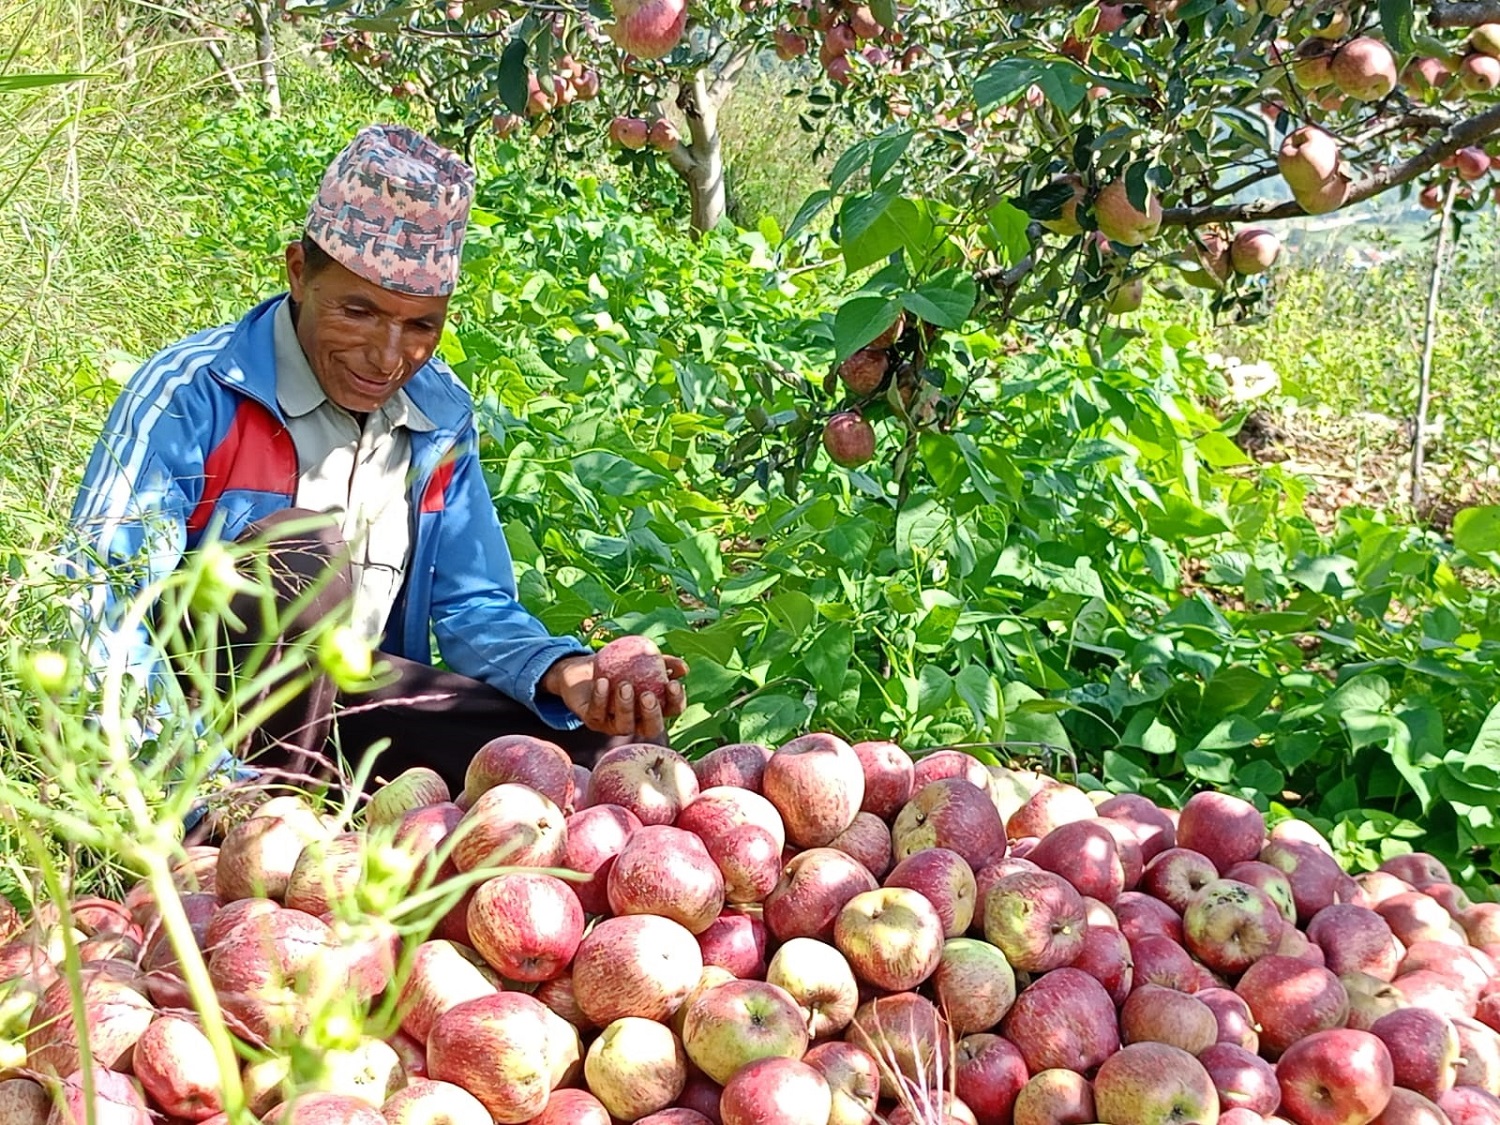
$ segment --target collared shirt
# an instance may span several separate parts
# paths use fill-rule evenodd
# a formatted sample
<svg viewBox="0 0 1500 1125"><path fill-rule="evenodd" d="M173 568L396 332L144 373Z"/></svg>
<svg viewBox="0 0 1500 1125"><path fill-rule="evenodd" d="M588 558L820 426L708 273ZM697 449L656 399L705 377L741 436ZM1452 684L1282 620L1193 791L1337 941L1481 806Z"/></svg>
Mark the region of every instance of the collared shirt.
<svg viewBox="0 0 1500 1125"><path fill-rule="evenodd" d="M351 414L328 399L296 336L288 300L283 300L273 316L277 398L298 454L297 507L335 515L352 552L353 599L351 624L373 643L379 641L404 579L410 548L411 528L408 491L412 431L429 432L436 426L400 389L379 408L367 414L362 428Z"/></svg>

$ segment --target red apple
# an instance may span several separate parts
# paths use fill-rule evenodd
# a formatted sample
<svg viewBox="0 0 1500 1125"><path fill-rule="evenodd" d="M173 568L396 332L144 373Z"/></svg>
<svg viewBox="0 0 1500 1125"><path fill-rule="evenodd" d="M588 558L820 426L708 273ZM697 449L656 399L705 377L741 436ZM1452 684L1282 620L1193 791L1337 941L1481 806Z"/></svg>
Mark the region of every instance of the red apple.
<svg viewBox="0 0 1500 1125"><path fill-rule="evenodd" d="M733 787L760 792L765 766L771 755L769 748L757 743L736 743L718 747L693 762L692 767L697 777L700 790L722 787Z"/></svg>
<svg viewBox="0 0 1500 1125"><path fill-rule="evenodd" d="M1225 877L1253 886L1265 893L1277 907L1287 922L1294 924L1297 920L1295 902L1290 883L1280 870L1257 859L1236 864L1230 868Z"/></svg>
<svg viewBox="0 0 1500 1125"><path fill-rule="evenodd" d="M1413 1091L1398 1086L1393 1089L1390 1100L1381 1115L1375 1119L1375 1125L1452 1125L1447 1115L1435 1102Z"/></svg>
<svg viewBox="0 0 1500 1125"><path fill-rule="evenodd" d="M438 940L421 943L412 953L410 970L401 996L402 1030L419 1044L425 1045L433 1023L444 1012L460 1003L495 993L498 983L475 963L479 957L450 941Z"/></svg>
<svg viewBox="0 0 1500 1125"><path fill-rule="evenodd" d="M682 810L699 795L697 777L687 760L672 750L652 744L630 744L609 749L596 761L591 774L587 799L589 805L616 804L636 814L643 825L671 825Z"/></svg>
<svg viewBox="0 0 1500 1125"><path fill-rule="evenodd" d="M1161 900L1145 893L1128 891L1121 894L1112 907L1122 933L1133 943L1147 936L1162 936L1180 944L1184 937L1180 912Z"/></svg>
<svg viewBox="0 0 1500 1125"><path fill-rule="evenodd" d="M1028 1071L1020 1050L1003 1038L990 1032L966 1035L956 1044L953 1077L955 1092L972 1111L978 1125L1011 1125L1016 1097L1028 1081Z"/></svg>
<svg viewBox="0 0 1500 1125"><path fill-rule="evenodd" d="M1355 876L1356 882L1364 894L1367 906L1372 909L1380 902L1395 895L1415 890L1414 886L1388 872L1378 870L1371 872L1364 872Z"/></svg>
<svg viewBox="0 0 1500 1125"><path fill-rule="evenodd" d="M551 979L564 971L575 953L584 929L584 912L573 890L558 878L546 874L520 871L500 874L479 885L468 909L468 928L475 948L505 979L535 983Z"/></svg>
<svg viewBox="0 0 1500 1125"><path fill-rule="evenodd" d="M831 1041L816 1045L805 1054L804 1061L822 1074L829 1085L832 1097L832 1106L828 1125L869 1125L878 1102L880 1085L880 1066L869 1053L849 1043Z"/></svg>
<svg viewBox="0 0 1500 1125"><path fill-rule="evenodd" d="M1218 1029L1216 1042L1231 1044L1253 1053L1257 1052L1259 1047L1259 1037L1250 1008L1243 998L1230 989L1216 987L1197 991L1194 995L1214 1013Z"/></svg>
<svg viewBox="0 0 1500 1125"><path fill-rule="evenodd" d="M1003 1034L1020 1049L1032 1073L1058 1066L1083 1072L1097 1066L1120 1048L1114 1006L1102 985L1086 973L1070 968L1059 968L1037 978L1020 993L1002 1025Z"/></svg>
<svg viewBox="0 0 1500 1125"><path fill-rule="evenodd" d="M1454 1074L1455 1085L1477 1086L1491 1094L1500 1094L1500 1033L1471 1018L1460 1017L1451 1021L1460 1042L1459 1061Z"/></svg>
<svg viewBox="0 0 1500 1125"><path fill-rule="evenodd" d="M759 981L734 980L700 992L688 1003L683 1028L683 1043L692 1062L714 1081L723 1084L751 1061L769 1057L801 1058L808 1046L808 1030L801 1007L789 993L774 984Z"/></svg>
<svg viewBox="0 0 1500 1125"><path fill-rule="evenodd" d="M448 784L436 771L426 767L414 767L404 771L374 792L365 810L365 825L374 828L387 824L396 824L411 810L430 805L450 802L452 797Z"/></svg>
<svg viewBox="0 0 1500 1125"><path fill-rule="evenodd" d="M1350 998L1350 1010L1346 1026L1361 1030L1369 1030L1378 1019L1391 1012L1407 1006L1407 1002L1392 984L1360 972L1349 972L1339 978Z"/></svg>
<svg viewBox="0 0 1500 1125"><path fill-rule="evenodd" d="M1304 841L1274 834L1262 850L1259 859L1283 872L1291 886L1299 924L1305 925L1323 908L1335 902L1350 902L1358 892L1358 887L1323 847ZM1277 826L1279 831L1286 824L1297 823L1289 821Z"/></svg>
<svg viewBox="0 0 1500 1125"><path fill-rule="evenodd" d="M638 1017L624 1017L609 1024L590 1045L584 1063L586 1085L613 1117L625 1121L634 1121L669 1107L679 1095L686 1081L687 1062L683 1046L670 1029L659 1023Z"/></svg>
<svg viewBox="0 0 1500 1125"><path fill-rule="evenodd" d="M200 1121L224 1110L218 1064L212 1045L198 1024L184 1018L165 1016L150 1023L136 1043L132 1057L132 1070L155 1105L174 1118L186 1121Z"/></svg>
<svg viewBox="0 0 1500 1125"><path fill-rule="evenodd" d="M759 793L749 789L732 787L716 787L701 791L679 814L675 823L678 828L694 833L708 843L743 825L754 825L766 831L774 841L778 856L786 845L786 830L781 816L774 805Z"/></svg>
<svg viewBox="0 0 1500 1125"><path fill-rule="evenodd" d="M1129 942L1121 931L1112 927L1089 924L1086 928L1083 947L1077 958L1071 963L1072 967L1088 973L1102 984L1116 1005L1123 1004L1133 988L1133 960Z"/></svg>
<svg viewBox="0 0 1500 1125"><path fill-rule="evenodd" d="M455 843L451 857L458 871L467 872L483 867L498 866L562 867L566 853L565 818L557 805L538 791L517 783L504 783L486 791L472 803L454 832Z"/></svg>
<svg viewBox="0 0 1500 1125"><path fill-rule="evenodd" d="M1311 1034L1290 1045L1277 1063L1277 1073L1282 1093L1282 1113L1298 1125L1366 1125L1384 1111L1393 1090L1393 1068L1386 1046L1370 1032L1348 1029L1330 1029Z"/></svg>
<svg viewBox="0 0 1500 1125"><path fill-rule="evenodd" d="M304 848L315 841L326 839L330 834L318 817L303 803L273 805L269 801L248 818L230 829L219 850L215 871L215 891L225 902L254 897L262 897L279 901L283 898L294 867Z"/></svg>
<svg viewBox="0 0 1500 1125"><path fill-rule="evenodd" d="M427 1043L428 1069L431 1080L452 1082L474 1095L497 1121L523 1121L538 1114L546 1106L551 1087L551 1063L548 1052L548 1009L533 997L519 992L499 992L455 1005L435 1019Z"/></svg>
<svg viewBox="0 0 1500 1125"><path fill-rule="evenodd" d="M724 1086L720 1107L722 1125L822 1125L827 1125L832 1111L832 1094L829 1085L820 1072L801 1060L786 1058L762 1058L740 1069Z"/></svg>
<svg viewBox="0 0 1500 1125"><path fill-rule="evenodd" d="M602 1027L623 1016L635 1015L660 1021L670 1017L697 983L703 971L701 952L693 934L677 922L650 914L605 919L594 926L584 937L575 956L572 972L574 993L581 1010L594 1025Z"/></svg>
<svg viewBox="0 0 1500 1125"><path fill-rule="evenodd" d="M1390 858L1380 864L1379 871L1387 873L1405 881L1418 891L1433 883L1451 883L1451 875L1440 861L1428 853L1416 852Z"/></svg>
<svg viewBox="0 0 1500 1125"><path fill-rule="evenodd" d="M1425 1008L1411 1007L1391 1012L1376 1021L1368 1030L1385 1044L1391 1056L1395 1084L1435 1100L1454 1086L1460 1054L1460 1044L1457 1030L1449 1019Z"/></svg>
<svg viewBox="0 0 1500 1125"><path fill-rule="evenodd" d="M1375 912L1387 923L1390 930L1403 945L1409 946L1422 941L1434 941L1463 946L1469 943L1464 930L1438 902L1418 891L1393 896L1384 900L1375 908Z"/></svg>
<svg viewBox="0 0 1500 1125"><path fill-rule="evenodd" d="M1145 867L1140 887L1141 891L1163 902L1181 915L1201 889L1218 878L1217 868L1207 856L1183 847L1175 847L1161 852Z"/></svg>
<svg viewBox="0 0 1500 1125"><path fill-rule="evenodd" d="M387 1099L380 1109L388 1125L488 1125L492 1120L484 1106L469 1092L454 1084L417 1078ZM576 1125L610 1125L601 1107L597 1118L581 1115L567 1119ZM545 1110L541 1117L533 1120L549 1121ZM549 1110L556 1099L555 1094L549 1101Z"/></svg>
<svg viewBox="0 0 1500 1125"><path fill-rule="evenodd" d="M570 870L590 874L589 880L569 882L587 914L608 913L607 880L609 870L631 834L641 826L639 819L628 810L616 805L602 804L582 809L567 818L565 829L566 841L563 865Z"/></svg>
<svg viewBox="0 0 1500 1125"><path fill-rule="evenodd" d="M1260 958L1272 953L1278 948L1286 922L1280 911L1266 894L1250 885L1227 879L1219 879L1205 886L1188 905L1183 917L1185 944L1190 953L1212 970L1231 975L1241 973Z"/></svg>
<svg viewBox="0 0 1500 1125"><path fill-rule="evenodd" d="M1095 898L1107 904L1113 903L1125 888L1126 876L1115 837L1095 819L1060 825L1041 839L1027 858L1044 870L1059 874L1070 882L1080 894Z"/></svg>
<svg viewBox="0 0 1500 1125"><path fill-rule="evenodd" d="M1143 984L1131 993L1120 1010L1121 1040L1126 1043L1154 1042L1172 1045L1195 1056L1216 1042L1218 1035L1217 1021L1212 1010L1192 995L1157 985Z"/></svg>
<svg viewBox="0 0 1500 1125"><path fill-rule="evenodd" d="M1308 924L1307 936L1323 950L1326 968L1341 976L1347 972L1358 971L1389 982L1395 977L1402 950L1383 917L1375 911L1351 904L1336 903L1322 909Z"/></svg>
<svg viewBox="0 0 1500 1125"><path fill-rule="evenodd" d="M1099 816L1117 820L1131 828L1141 848L1143 861L1149 863L1160 852L1176 845L1176 830L1172 821L1150 800L1140 795L1127 793L1112 797L1099 804L1097 811Z"/></svg>
<svg viewBox="0 0 1500 1125"><path fill-rule="evenodd" d="M1348 994L1336 976L1327 970L1296 959L1273 955L1256 962L1241 977L1235 990L1248 1004L1260 1027L1262 1055L1274 1059L1297 1041L1322 1030L1341 1028L1345 1025L1350 1005Z"/></svg>
<svg viewBox="0 0 1500 1125"><path fill-rule="evenodd" d="M1273 1115L1280 1105L1281 1093L1275 1068L1247 1049L1230 1043L1215 1043L1196 1055L1210 1076L1218 1093L1221 1110L1246 1109L1263 1116Z"/></svg>
<svg viewBox="0 0 1500 1125"><path fill-rule="evenodd" d="M945 749L928 753L914 763L912 792L918 792L931 782L950 777L961 777L987 793L989 788L989 768L973 756L958 750Z"/></svg>
<svg viewBox="0 0 1500 1125"><path fill-rule="evenodd" d="M1217 1122L1218 1098L1213 1082L1203 1066L1193 1055L1168 1044L1151 1042L1128 1045L1102 1062L1094 1079L1094 1096L1100 1120L1115 1125L1174 1125L1179 1122Z"/></svg>
<svg viewBox="0 0 1500 1125"><path fill-rule="evenodd" d="M1456 1086L1438 1099L1438 1106L1447 1116L1452 1125L1500 1125L1500 1098L1472 1086Z"/></svg>
<svg viewBox="0 0 1500 1125"><path fill-rule="evenodd" d="M771 833L757 825L745 823L715 835L703 837L705 848L719 870L724 882L724 898L731 904L747 905L764 902L775 889L781 879L783 849L778 847Z"/></svg>
<svg viewBox="0 0 1500 1125"><path fill-rule="evenodd" d="M1006 836L1012 841L1025 837L1043 837L1058 826L1069 822L1092 819L1097 815L1094 804L1082 790L1074 786L1048 781L1021 806L1005 823Z"/></svg>
<svg viewBox="0 0 1500 1125"><path fill-rule="evenodd" d="M1082 951L1086 927L1082 898L1073 887L1058 875L1039 871L1011 874L994 885L985 902L984 932L986 939L1001 949L1014 968L1030 972L1043 972L1070 964Z"/></svg>
<svg viewBox="0 0 1500 1125"><path fill-rule="evenodd" d="M1177 828L1177 846L1197 852L1207 857L1221 875L1236 863L1257 858L1267 838L1264 816L1253 804L1240 798L1213 791L1203 791L1193 795L1182 808Z"/></svg>
<svg viewBox="0 0 1500 1125"><path fill-rule="evenodd" d="M853 897L840 912L835 922L834 945L846 956L857 978L882 990L898 992L914 989L934 973L943 952L943 925L934 907L919 893L908 888L890 887L864 892Z"/></svg>
<svg viewBox="0 0 1500 1125"><path fill-rule="evenodd" d="M1461 913L1458 919L1471 944L1482 947L1487 946L1500 945L1500 903L1480 903L1472 906Z"/></svg>
<svg viewBox="0 0 1500 1125"><path fill-rule="evenodd" d="M1139 988L1146 984L1154 984L1186 992L1197 992L1200 980L1198 969L1202 968L1194 962L1182 946L1168 938L1154 935L1149 935L1131 943L1134 988Z"/></svg>
<svg viewBox="0 0 1500 1125"><path fill-rule="evenodd" d="M886 741L864 741L853 744L852 748L860 762L865 781L861 811L869 812L885 820L890 820L909 799L914 789L914 766L911 757L895 743Z"/></svg>
<svg viewBox="0 0 1500 1125"><path fill-rule="evenodd" d="M126 1076L95 1063L91 1069L92 1106L85 1091L83 1071L75 1071L64 1077L60 1085L52 1094L50 1111L45 1114L45 1125L84 1125L87 1121L95 1125L151 1125L152 1117L138 1089Z"/></svg>
<svg viewBox="0 0 1500 1125"><path fill-rule="evenodd" d="M892 831L892 836L898 861L927 848L942 847L955 851L975 870L1004 856L1007 847L1005 832L995 806L986 793L962 778L952 777L938 780L917 791L896 817Z"/></svg>
<svg viewBox="0 0 1500 1125"><path fill-rule="evenodd" d="M920 892L936 909L943 924L946 937L957 937L968 930L974 918L976 887L975 877L968 863L957 852L944 848L931 848L911 855L896 865L884 879L883 886L909 888Z"/></svg>
<svg viewBox="0 0 1500 1125"><path fill-rule="evenodd" d="M859 988L853 971L844 955L832 945L810 938L797 937L785 942L773 955L765 975L766 981L786 991L801 1008L806 1026L814 1039L821 1039L844 1030L852 1019L859 1003Z"/></svg>
<svg viewBox="0 0 1500 1125"><path fill-rule="evenodd" d="M610 1115L602 1103L592 1094L584 1090L574 1089L560 1089L552 1093L543 1112L530 1120L526 1125L612 1125ZM455 1122L436 1120L422 1125L459 1125Z"/></svg>
<svg viewBox="0 0 1500 1125"><path fill-rule="evenodd" d="M630 684L637 697L649 693L659 701L664 700L668 683L668 674L661 650L652 639L641 635L628 635L615 638L594 653L594 677L609 680L612 686Z"/></svg>
<svg viewBox="0 0 1500 1125"><path fill-rule="evenodd" d="M995 1027L1011 1008L1017 995L1015 974L1005 956L990 943L976 939L959 937L950 939L944 943L940 960L932 978L933 995L957 1037L983 1031Z"/></svg>
<svg viewBox="0 0 1500 1125"><path fill-rule="evenodd" d="M544 795L560 809L568 807L574 801L574 777L571 759L561 747L551 742L525 735L511 734L500 736L488 742L477 751L467 767L463 794L471 807L484 792L500 784L515 783L528 786ZM445 794L440 800L449 800Z"/></svg>
<svg viewBox="0 0 1500 1125"><path fill-rule="evenodd" d="M881 1090L883 1098L897 1097L897 1075L911 1082L931 1085L939 1073L950 1073L951 1033L945 1021L931 1002L915 993L906 992L872 998L860 1006L845 1035L847 1041L867 1052L881 1064Z"/></svg>
<svg viewBox="0 0 1500 1125"><path fill-rule="evenodd" d="M763 978L767 970L767 956L768 934L759 914L729 907L703 931L697 937L705 966L716 965L725 969L738 978Z"/></svg>
<svg viewBox="0 0 1500 1125"><path fill-rule="evenodd" d="M1390 984L1401 996L1407 1006L1425 1007L1452 1018L1460 1016L1476 1016L1484 1022L1489 1022L1482 1010L1476 1010L1476 1000L1461 978L1449 973L1430 970L1421 970L1399 976Z"/></svg>
<svg viewBox="0 0 1500 1125"><path fill-rule="evenodd" d="M797 854L787 865L778 884L764 902L764 918L772 934L781 942L796 937L812 937L832 941L835 922L844 905L857 894L874 889L879 885L868 869L845 853L832 848L815 848Z"/></svg>
<svg viewBox="0 0 1500 1125"><path fill-rule="evenodd" d="M676 921L695 934L703 932L719 915L725 903L725 882L722 874L698 835L667 825L644 825L628 838L608 874L607 893L611 909L615 915L653 914Z"/></svg>
<svg viewBox="0 0 1500 1125"><path fill-rule="evenodd" d="M277 1029L300 1035L311 1021L313 1002L324 1000L348 985L348 967L336 953L338 946L331 929L318 919L299 911L283 909L275 912L257 914L238 925L216 946L208 961L209 975L225 1008L248 1025L249 1029L264 1038Z"/></svg>
<svg viewBox="0 0 1500 1125"><path fill-rule="evenodd" d="M811 733L791 741L778 748L767 763L761 789L782 816L789 841L802 848L824 847L849 826L864 801L864 777L861 762L847 742L829 733Z"/></svg>
<svg viewBox="0 0 1500 1125"><path fill-rule="evenodd" d="M893 848L890 831L882 820L868 812L856 813L854 821L830 843L829 847L845 852L861 862L878 879L882 877L891 869Z"/></svg>
<svg viewBox="0 0 1500 1125"><path fill-rule="evenodd" d="M1081 1074L1067 1068L1051 1068L1034 1074L1016 1096L1013 1111L1014 1125L1085 1125L1097 1120L1092 1084Z"/></svg>

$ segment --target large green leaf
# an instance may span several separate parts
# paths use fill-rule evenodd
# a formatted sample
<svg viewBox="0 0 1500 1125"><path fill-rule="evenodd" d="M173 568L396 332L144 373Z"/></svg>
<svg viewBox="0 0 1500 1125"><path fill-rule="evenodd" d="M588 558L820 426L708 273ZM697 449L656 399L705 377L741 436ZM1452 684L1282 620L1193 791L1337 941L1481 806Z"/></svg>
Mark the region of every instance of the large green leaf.
<svg viewBox="0 0 1500 1125"><path fill-rule="evenodd" d="M1456 546L1467 553L1478 556L1500 551L1500 504L1467 508L1459 511L1453 520L1453 539Z"/></svg>
<svg viewBox="0 0 1500 1125"><path fill-rule="evenodd" d="M1070 61L1057 58L1042 60L1021 56L1012 56L998 60L974 82L974 95L981 112L1006 101L1034 85L1039 87L1049 102L1065 112L1070 112L1082 102L1091 83L1087 73Z"/></svg>

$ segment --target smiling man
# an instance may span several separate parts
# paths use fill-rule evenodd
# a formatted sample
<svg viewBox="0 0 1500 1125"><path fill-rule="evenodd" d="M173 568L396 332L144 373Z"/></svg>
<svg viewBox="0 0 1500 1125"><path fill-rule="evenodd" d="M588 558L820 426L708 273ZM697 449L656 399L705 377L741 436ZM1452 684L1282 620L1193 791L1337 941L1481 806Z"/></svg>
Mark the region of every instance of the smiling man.
<svg viewBox="0 0 1500 1125"><path fill-rule="evenodd" d="M376 773L387 778L412 765L431 765L457 786L475 749L498 734L523 733L549 738L586 763L610 741L660 739L665 719L683 709L682 662L668 658L670 683L665 700L595 677L591 651L575 638L554 636L519 603L506 542L478 460L474 402L450 369L434 357L455 286L474 185L473 171L449 151L403 126L365 128L328 168L299 238L286 248L288 291L257 306L240 322L194 335L151 358L123 389L96 447L72 516L87 567L100 576L90 614L93 652L150 682L164 669L155 638L125 612L129 598L212 540L236 540L259 548L276 604L297 609L283 636L264 634L259 590L243 591L230 604L239 623L227 638L231 669L259 644L285 654L297 636L336 620L378 647L394 674L383 687L345 699L326 675L279 709L242 750L267 765L307 772L335 731L347 758L387 737ZM432 639L447 668L433 666Z"/></svg>

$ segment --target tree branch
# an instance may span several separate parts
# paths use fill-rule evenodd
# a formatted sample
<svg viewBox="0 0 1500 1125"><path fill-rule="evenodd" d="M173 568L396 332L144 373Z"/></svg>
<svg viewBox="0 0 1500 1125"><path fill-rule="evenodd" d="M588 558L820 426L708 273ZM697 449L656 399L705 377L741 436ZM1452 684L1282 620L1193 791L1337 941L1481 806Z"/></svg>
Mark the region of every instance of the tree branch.
<svg viewBox="0 0 1500 1125"><path fill-rule="evenodd" d="M754 53L754 46L750 43L740 43L722 65L713 67L706 93L716 107L721 107L728 98L739 75Z"/></svg>
<svg viewBox="0 0 1500 1125"><path fill-rule="evenodd" d="M1415 179L1460 149L1477 143L1500 131L1500 105L1455 125L1408 160L1365 177L1352 184L1344 208L1358 203ZM1259 200L1251 203L1169 208L1163 212L1163 225L1195 227L1212 223L1230 223L1288 218L1307 214L1295 200L1280 202Z"/></svg>
<svg viewBox="0 0 1500 1125"><path fill-rule="evenodd" d="M1444 266L1447 255L1454 203L1459 185L1456 176L1447 184L1440 216L1440 226L1434 256L1427 301L1419 375L1418 399L1413 436L1410 497L1413 509L1420 509L1423 499L1422 474L1425 454L1426 424L1431 397L1431 377Z"/></svg>
<svg viewBox="0 0 1500 1125"><path fill-rule="evenodd" d="M1500 0L1450 0L1450 2L1434 3L1428 14L1428 21L1431 27L1439 29L1471 27L1486 23L1500 22Z"/></svg>

